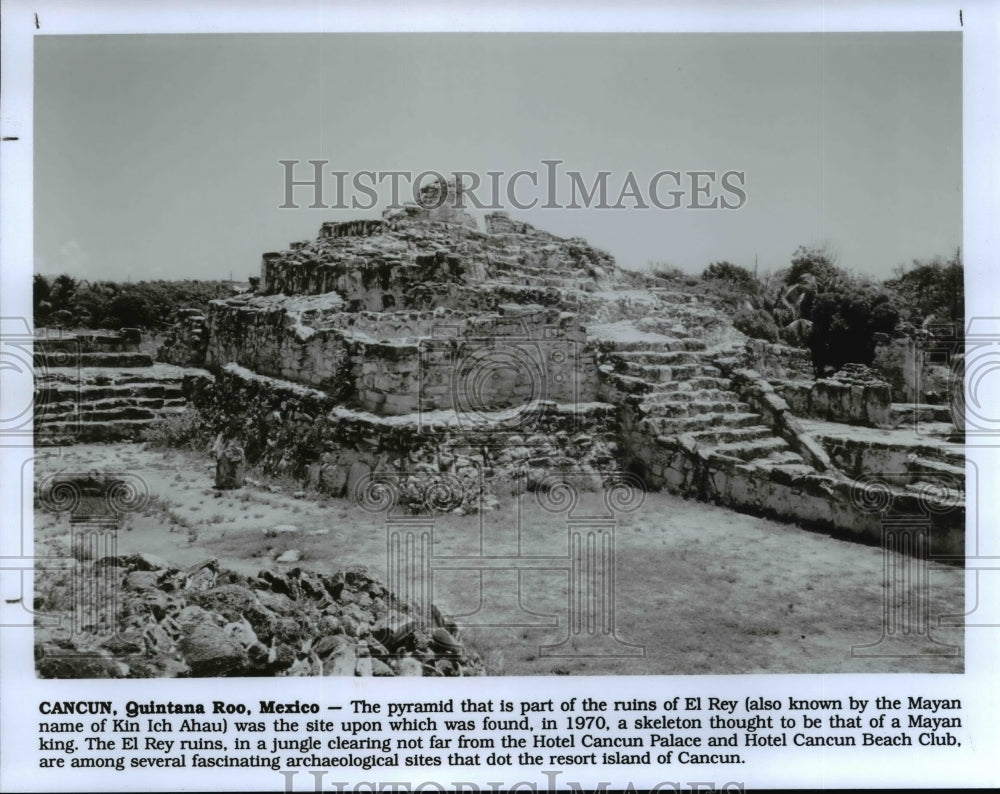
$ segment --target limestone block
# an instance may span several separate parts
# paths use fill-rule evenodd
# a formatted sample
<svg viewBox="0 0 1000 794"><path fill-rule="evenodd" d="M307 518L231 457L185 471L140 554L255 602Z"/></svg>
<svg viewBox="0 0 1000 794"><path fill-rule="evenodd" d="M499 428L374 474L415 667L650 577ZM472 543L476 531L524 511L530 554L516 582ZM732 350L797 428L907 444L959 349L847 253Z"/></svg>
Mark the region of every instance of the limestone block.
<svg viewBox="0 0 1000 794"><path fill-rule="evenodd" d="M321 490L333 496L338 497L344 496L347 491L348 485L349 471L348 467L338 464L327 464L321 468L319 477Z"/></svg>
<svg viewBox="0 0 1000 794"><path fill-rule="evenodd" d="M783 413L789 410L789 405L784 399L772 391L763 395L763 403L769 411L778 414Z"/></svg>
<svg viewBox="0 0 1000 794"><path fill-rule="evenodd" d="M246 462L245 453L242 447L235 445L229 445L219 456L216 463L215 487L219 489L237 489L243 486L246 474Z"/></svg>
<svg viewBox="0 0 1000 794"><path fill-rule="evenodd" d="M890 427L892 423L891 412L891 387L887 384L874 384L866 388L864 413L869 423L876 427Z"/></svg>
<svg viewBox="0 0 1000 794"><path fill-rule="evenodd" d="M355 460L349 467L346 483L347 493L348 497L356 501L360 493L360 489L364 489L364 481L370 476L371 468L369 464L359 460Z"/></svg>
<svg viewBox="0 0 1000 794"><path fill-rule="evenodd" d="M813 466L822 471L829 470L834 468L826 452L820 444L810 435L803 433L796 436L796 448Z"/></svg>

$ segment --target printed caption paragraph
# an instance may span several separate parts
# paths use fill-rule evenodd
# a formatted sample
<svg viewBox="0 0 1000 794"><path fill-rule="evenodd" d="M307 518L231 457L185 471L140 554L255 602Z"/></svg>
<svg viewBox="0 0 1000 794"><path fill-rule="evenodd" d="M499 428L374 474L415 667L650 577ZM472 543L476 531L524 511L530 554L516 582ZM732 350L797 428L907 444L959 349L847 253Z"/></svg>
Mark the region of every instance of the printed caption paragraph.
<svg viewBox="0 0 1000 794"><path fill-rule="evenodd" d="M266 768L282 770L467 767L537 767L708 765L734 768L763 752L787 752L811 748L872 747L887 749L919 746L942 752L962 746L963 709L961 700L905 696L815 698L747 696L739 700L706 695L608 701L587 696L542 700L452 698L422 702L399 702L356 699L339 704L298 701L259 700L242 703L217 700L201 702L145 701L41 701L38 707L38 768L148 770L156 768Z"/></svg>

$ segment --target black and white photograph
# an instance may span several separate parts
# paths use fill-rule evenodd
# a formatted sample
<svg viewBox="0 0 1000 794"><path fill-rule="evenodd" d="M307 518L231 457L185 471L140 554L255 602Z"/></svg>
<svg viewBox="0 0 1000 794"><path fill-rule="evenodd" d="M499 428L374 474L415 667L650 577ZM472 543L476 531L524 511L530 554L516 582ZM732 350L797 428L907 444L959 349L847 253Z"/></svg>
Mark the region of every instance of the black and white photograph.
<svg viewBox="0 0 1000 794"><path fill-rule="evenodd" d="M481 16L370 16L339 3L295 3L295 23L268 16L267 4L223 4L200 15L183 2L144 14L112 2L84 11L4 2L5 20L19 19L4 51L30 78L5 65L4 156L20 145L4 180L3 347L4 560L4 700L0 724L10 790L164 790L197 784L217 790L352 791L397 784L421 790L651 786L739 791L757 785L992 785L996 685L987 667L996 638L991 492L998 324L989 313L995 257L983 219L997 203L989 167L970 168L969 152L996 157L982 118L995 118L996 76L982 77L982 51L995 40L996 5L942 6L889 22L876 3L817 28L821 4L786 3L776 25L727 19L721 3L701 22L681 3L673 25L634 7L618 25L604 8L592 23Z"/></svg>

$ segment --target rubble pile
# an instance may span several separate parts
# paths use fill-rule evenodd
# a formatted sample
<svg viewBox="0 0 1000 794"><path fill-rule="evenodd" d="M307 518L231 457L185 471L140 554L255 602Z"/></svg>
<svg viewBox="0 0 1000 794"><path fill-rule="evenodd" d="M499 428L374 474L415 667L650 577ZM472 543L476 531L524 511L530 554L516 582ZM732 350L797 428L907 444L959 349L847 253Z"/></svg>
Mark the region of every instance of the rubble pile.
<svg viewBox="0 0 1000 794"><path fill-rule="evenodd" d="M358 567L327 574L296 567L282 573L263 570L251 577L221 567L213 558L183 570L153 555L141 553L100 559L83 565L82 575L108 581L107 609L92 603L78 615L71 614L72 573L49 572L37 578L35 610L64 618L56 625L38 626L35 638L37 671L42 678L110 678L255 676L482 676L484 665L476 653L463 646L456 627L432 606L426 616ZM69 633L67 628L83 618L82 632Z"/></svg>

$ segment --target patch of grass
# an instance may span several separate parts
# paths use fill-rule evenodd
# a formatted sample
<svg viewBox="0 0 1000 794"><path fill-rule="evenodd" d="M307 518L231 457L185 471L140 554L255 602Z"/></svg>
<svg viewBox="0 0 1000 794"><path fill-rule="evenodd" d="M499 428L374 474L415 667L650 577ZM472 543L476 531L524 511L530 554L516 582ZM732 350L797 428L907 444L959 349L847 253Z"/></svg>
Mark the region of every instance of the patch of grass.
<svg viewBox="0 0 1000 794"><path fill-rule="evenodd" d="M204 540L203 547L214 555L222 558L229 557L252 558L271 558L291 549L298 549L302 554L302 561L309 559L324 559L326 536L313 536L300 532L279 533L273 535L257 529L242 529L238 531L228 532Z"/></svg>

